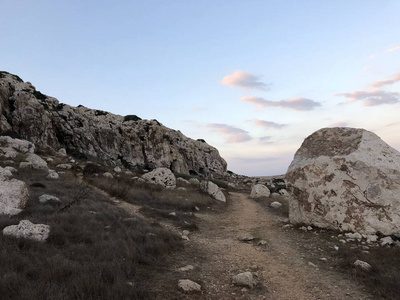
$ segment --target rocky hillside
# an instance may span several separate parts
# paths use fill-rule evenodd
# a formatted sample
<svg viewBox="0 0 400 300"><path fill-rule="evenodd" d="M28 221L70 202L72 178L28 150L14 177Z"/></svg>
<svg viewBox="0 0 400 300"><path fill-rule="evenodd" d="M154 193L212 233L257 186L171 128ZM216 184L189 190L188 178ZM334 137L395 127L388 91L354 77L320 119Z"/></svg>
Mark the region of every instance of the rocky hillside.
<svg viewBox="0 0 400 300"><path fill-rule="evenodd" d="M22 138L33 142L39 150L44 151L65 148L68 154L82 158L97 160L112 165L121 165L131 169L153 169L159 167L166 167L175 172L186 173L205 173L209 171L221 174L225 172L227 165L225 161L219 154L218 150L202 140L194 140L186 137L180 132L165 127L156 120L144 120L134 115L122 116L103 111L91 109L81 106L75 107L61 103L55 98L43 94L35 89L31 83L25 82L17 76L6 72L0 72L0 133Z"/></svg>

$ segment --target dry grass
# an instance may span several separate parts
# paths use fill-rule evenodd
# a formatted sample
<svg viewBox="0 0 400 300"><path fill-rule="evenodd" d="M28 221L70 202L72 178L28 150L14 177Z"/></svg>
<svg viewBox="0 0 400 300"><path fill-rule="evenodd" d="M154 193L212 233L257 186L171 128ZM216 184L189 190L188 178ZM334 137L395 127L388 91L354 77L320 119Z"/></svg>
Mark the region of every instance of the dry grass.
<svg viewBox="0 0 400 300"><path fill-rule="evenodd" d="M30 196L27 207L20 215L12 217L0 216L0 230L9 225L16 224L22 219L28 219L34 223L42 223L50 225L51 233L46 243L0 236L0 291L1 299L151 299L152 276L161 268L165 268L163 261L164 256L183 247L180 237L164 229L156 223L150 223L144 219L132 216L111 204L102 194L79 182L66 174L59 180L53 181L47 180L44 172L29 170L21 170L18 178L26 181L29 188ZM74 200L74 204L60 211L58 207L39 204L37 197L44 193L55 195L62 201L61 207Z"/></svg>

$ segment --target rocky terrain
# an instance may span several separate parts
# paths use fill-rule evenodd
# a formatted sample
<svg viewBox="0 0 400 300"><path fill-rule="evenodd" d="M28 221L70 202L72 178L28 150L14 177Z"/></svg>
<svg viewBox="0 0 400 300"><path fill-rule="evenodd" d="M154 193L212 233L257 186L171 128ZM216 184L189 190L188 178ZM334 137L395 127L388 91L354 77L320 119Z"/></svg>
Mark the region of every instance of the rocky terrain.
<svg viewBox="0 0 400 300"><path fill-rule="evenodd" d="M223 174L226 170L227 165L224 159L220 157L218 150L208 144L203 140L193 140L185 136L179 131L167 128L156 120L143 120L135 115L120 116L108 112L87 108L83 106L74 107L61 103L57 99L41 93L29 82L24 82L17 76L4 72L0 72L0 133L4 133L30 141L41 151L56 150L64 147L69 155L99 161L107 164L124 166L130 169L154 169L158 167L165 167L179 173L206 174L210 172Z"/></svg>
<svg viewBox="0 0 400 300"><path fill-rule="evenodd" d="M141 120L135 116L124 117L81 107L71 107L40 93L29 83L24 83L18 76L0 72L0 231L0 295L7 299L294 299L398 299L397 285L399 280L400 256L400 154L371 132L353 128L324 128L307 137L295 155L286 175L271 177L250 178L226 171L226 163L214 148L202 141L195 141L154 121Z"/></svg>

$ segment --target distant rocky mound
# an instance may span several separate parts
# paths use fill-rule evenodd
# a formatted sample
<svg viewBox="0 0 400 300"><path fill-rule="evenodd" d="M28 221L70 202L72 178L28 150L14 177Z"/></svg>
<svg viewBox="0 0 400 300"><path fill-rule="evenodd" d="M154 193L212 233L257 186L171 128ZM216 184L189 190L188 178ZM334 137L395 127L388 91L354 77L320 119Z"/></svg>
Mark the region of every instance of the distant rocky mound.
<svg viewBox="0 0 400 300"><path fill-rule="evenodd" d="M355 231L366 234L379 232L385 235L395 235L400 236L400 153L385 143L375 134L364 129L346 128L324 128L307 137L296 153L286 175L288 189L291 193L289 217L292 223L303 223L325 228L337 229L345 231Z"/></svg>
<svg viewBox="0 0 400 300"><path fill-rule="evenodd" d="M166 167L175 172L201 174L205 174L211 171L220 174L226 172L227 163L219 154L217 149L209 145L203 140L194 140L186 137L180 132L165 127L156 120L143 120L134 115L122 116L98 110L90 109L83 106L74 107L61 103L55 98L45 95L38 91L28 82L24 82L17 76L4 72L0 72L0 134L24 139L34 143L38 150L43 151L65 148L68 154L76 157L97 160L110 165L122 165L127 168L134 169L154 169L160 167Z"/></svg>

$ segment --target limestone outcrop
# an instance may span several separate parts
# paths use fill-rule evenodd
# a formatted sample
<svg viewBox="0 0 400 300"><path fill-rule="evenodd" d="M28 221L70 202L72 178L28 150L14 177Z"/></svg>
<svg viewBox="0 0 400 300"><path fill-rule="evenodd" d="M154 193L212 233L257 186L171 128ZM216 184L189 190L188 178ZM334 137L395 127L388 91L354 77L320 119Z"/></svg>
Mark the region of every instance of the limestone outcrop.
<svg viewBox="0 0 400 300"><path fill-rule="evenodd" d="M291 223L303 223L320 227L370 234L380 232L385 235L395 235L400 236L400 153L381 140L376 134L362 129L348 128L324 128L307 137L296 153L286 175L289 192L292 196L290 200L289 216Z"/></svg>
<svg viewBox="0 0 400 300"><path fill-rule="evenodd" d="M21 220L18 225L14 225L8 226L3 229L3 235L16 237L17 238L22 238L29 239L41 242L44 242L49 237L50 231L50 226L43 224L34 224L28 220Z"/></svg>
<svg viewBox="0 0 400 300"><path fill-rule="evenodd" d="M55 98L45 95L38 91L29 83L25 83L17 76L4 72L0 72L0 133L6 133L30 141L39 149L44 150L49 149L57 151L61 148L65 148L68 154L89 159L95 158L111 165L123 165L127 168L138 169L154 169L160 167L166 167L175 172L190 174L212 172L223 174L226 170L226 162L219 154L217 149L209 145L203 140L194 140L186 137L181 132L165 127L156 120L143 120L134 115L122 116L98 110L87 108L81 105L74 107L61 103Z"/></svg>

